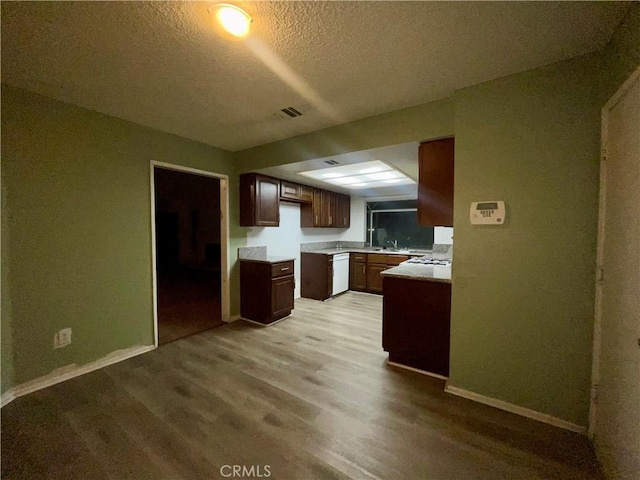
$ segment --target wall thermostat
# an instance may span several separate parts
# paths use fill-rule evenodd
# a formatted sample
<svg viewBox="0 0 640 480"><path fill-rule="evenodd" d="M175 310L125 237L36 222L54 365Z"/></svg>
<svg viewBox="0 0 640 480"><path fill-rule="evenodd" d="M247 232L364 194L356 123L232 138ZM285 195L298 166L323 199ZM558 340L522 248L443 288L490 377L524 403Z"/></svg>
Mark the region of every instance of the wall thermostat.
<svg viewBox="0 0 640 480"><path fill-rule="evenodd" d="M504 223L506 214L504 201L485 201L483 202L472 202L470 209L470 222L474 225L499 225Z"/></svg>

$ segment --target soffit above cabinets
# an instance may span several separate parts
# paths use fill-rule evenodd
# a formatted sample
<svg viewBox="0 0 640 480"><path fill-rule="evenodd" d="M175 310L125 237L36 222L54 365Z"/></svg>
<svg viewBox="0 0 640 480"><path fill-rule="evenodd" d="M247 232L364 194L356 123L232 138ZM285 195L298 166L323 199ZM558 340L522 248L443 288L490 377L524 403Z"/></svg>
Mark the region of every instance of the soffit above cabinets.
<svg viewBox="0 0 640 480"><path fill-rule="evenodd" d="M260 173L294 182L339 192L354 196L370 198L417 198L418 162L418 151L419 145L416 141L408 143L343 154L296 163L277 166L259 170ZM345 176L349 174L358 174L368 168L383 168L388 172L397 172L403 175L406 179L401 182L387 183L380 181L372 182L368 185L355 188L351 188L336 181L327 182L322 173L331 173L340 172ZM316 172L311 176L302 174L310 171ZM383 172L365 172L365 174L374 174Z"/></svg>
<svg viewBox="0 0 640 480"><path fill-rule="evenodd" d="M253 17L252 32L246 41L230 42L214 34L207 11L212 2L148 2L2 2L2 82L34 92L231 151L236 151L375 115L449 97L455 90L593 51L605 46L630 5L625 2L431 2L235 1ZM292 118L281 111L292 107L303 114Z"/></svg>

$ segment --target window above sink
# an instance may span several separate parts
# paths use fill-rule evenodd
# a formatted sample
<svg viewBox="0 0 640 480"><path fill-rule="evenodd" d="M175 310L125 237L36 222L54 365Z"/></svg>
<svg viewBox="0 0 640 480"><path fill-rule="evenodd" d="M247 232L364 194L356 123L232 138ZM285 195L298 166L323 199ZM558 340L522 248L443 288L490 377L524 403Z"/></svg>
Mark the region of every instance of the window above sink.
<svg viewBox="0 0 640 480"><path fill-rule="evenodd" d="M367 202L367 243L372 249L376 248L389 250L404 251L408 253L427 253L433 248L434 238L434 227L425 227L417 224L417 200L399 200L401 201Z"/></svg>

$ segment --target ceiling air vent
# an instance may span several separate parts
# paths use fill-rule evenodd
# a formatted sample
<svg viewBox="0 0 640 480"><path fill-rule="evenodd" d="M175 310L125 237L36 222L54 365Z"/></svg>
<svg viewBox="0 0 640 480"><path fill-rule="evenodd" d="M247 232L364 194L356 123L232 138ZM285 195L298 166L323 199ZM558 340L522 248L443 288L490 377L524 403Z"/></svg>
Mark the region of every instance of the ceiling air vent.
<svg viewBox="0 0 640 480"><path fill-rule="evenodd" d="M325 160L324 163L330 165L338 165L339 163L338 161L332 160Z"/></svg>
<svg viewBox="0 0 640 480"><path fill-rule="evenodd" d="M289 107L279 110L282 112L286 115L292 118L298 117L303 115L302 113L293 107Z"/></svg>

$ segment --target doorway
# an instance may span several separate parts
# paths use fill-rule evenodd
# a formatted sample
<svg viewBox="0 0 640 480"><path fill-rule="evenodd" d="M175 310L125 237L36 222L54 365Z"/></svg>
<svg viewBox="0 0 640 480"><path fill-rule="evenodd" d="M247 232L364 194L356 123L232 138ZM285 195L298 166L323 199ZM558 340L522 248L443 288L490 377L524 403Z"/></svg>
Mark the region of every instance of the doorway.
<svg viewBox="0 0 640 480"><path fill-rule="evenodd" d="M156 341L160 345L222 325L225 319L224 292L226 285L226 231L222 205L226 192L226 182L224 178L201 172L156 164L152 165L153 227L156 324Z"/></svg>

